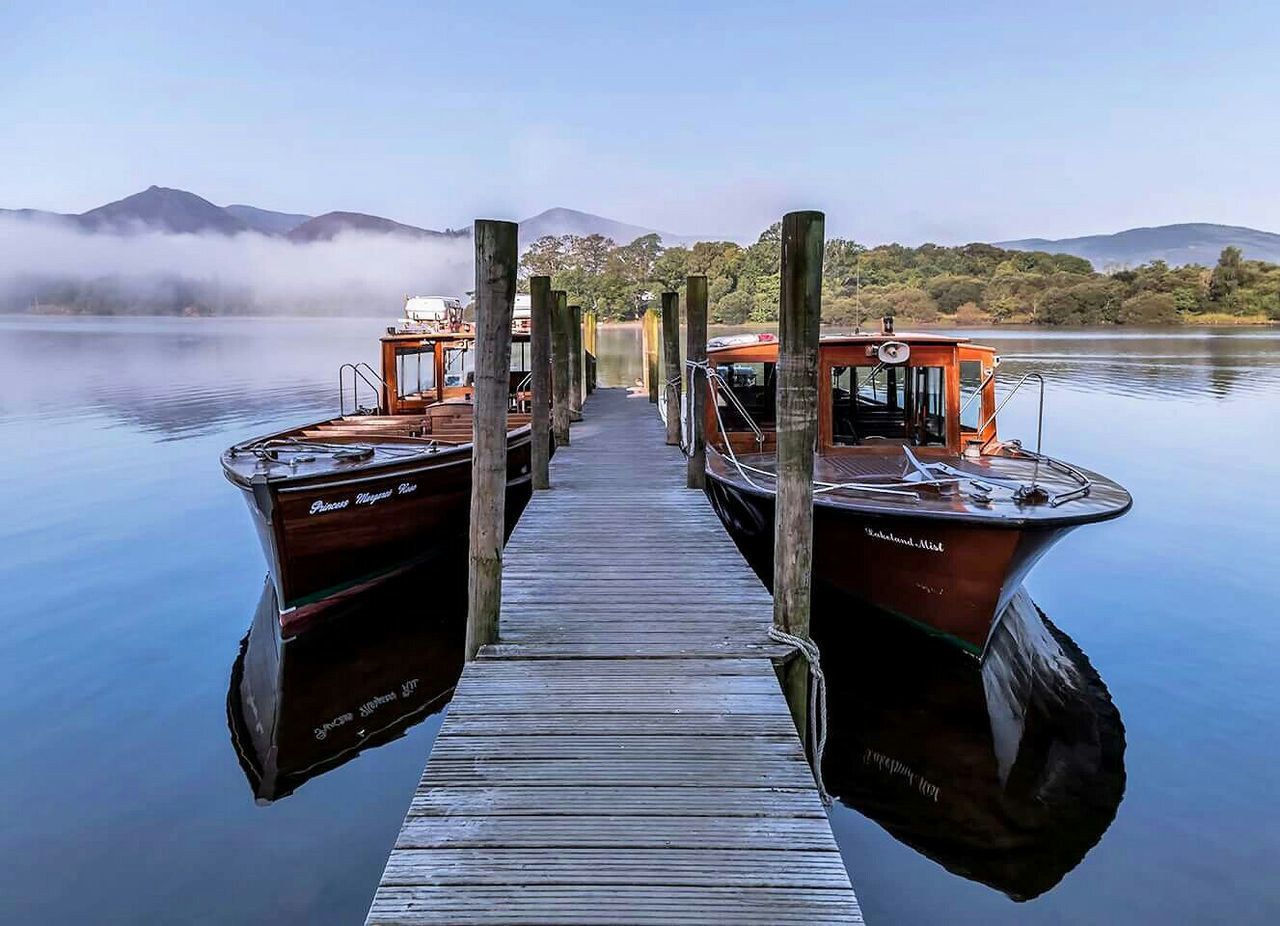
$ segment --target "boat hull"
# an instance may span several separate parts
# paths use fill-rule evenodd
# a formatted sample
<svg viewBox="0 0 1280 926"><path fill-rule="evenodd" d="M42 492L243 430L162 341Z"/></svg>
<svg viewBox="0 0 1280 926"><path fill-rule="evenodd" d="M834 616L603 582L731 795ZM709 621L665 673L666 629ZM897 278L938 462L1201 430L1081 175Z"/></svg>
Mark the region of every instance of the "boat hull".
<svg viewBox="0 0 1280 926"><path fill-rule="evenodd" d="M987 524L904 515L866 513L818 503L814 511L814 579L830 589L907 618L934 632L947 636L974 653L982 654L996 621L1036 561L1073 527ZM774 527L774 495L754 492L708 474L708 495L726 527L770 578Z"/></svg>
<svg viewBox="0 0 1280 926"><path fill-rule="evenodd" d="M354 477L336 474L288 478L246 486L240 483L266 556L281 611L281 624L286 631L300 629L330 604L416 565L447 553L466 541L469 519L472 465L469 447L366 470ZM507 502L508 533L530 493L530 444L527 431L509 440Z"/></svg>

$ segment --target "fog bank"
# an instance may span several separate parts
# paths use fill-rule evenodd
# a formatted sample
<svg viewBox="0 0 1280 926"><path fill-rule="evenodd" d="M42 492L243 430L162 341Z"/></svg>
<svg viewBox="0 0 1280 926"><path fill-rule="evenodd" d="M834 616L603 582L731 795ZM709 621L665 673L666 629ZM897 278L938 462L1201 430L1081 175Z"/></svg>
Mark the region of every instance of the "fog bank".
<svg viewBox="0 0 1280 926"><path fill-rule="evenodd" d="M395 315L406 294L461 294L473 287L473 246L469 238L421 239L354 231L342 233L330 241L299 243L250 232L233 236L145 233L127 236L88 233L57 223L0 217L0 311L32 311L89 313L344 314Z"/></svg>

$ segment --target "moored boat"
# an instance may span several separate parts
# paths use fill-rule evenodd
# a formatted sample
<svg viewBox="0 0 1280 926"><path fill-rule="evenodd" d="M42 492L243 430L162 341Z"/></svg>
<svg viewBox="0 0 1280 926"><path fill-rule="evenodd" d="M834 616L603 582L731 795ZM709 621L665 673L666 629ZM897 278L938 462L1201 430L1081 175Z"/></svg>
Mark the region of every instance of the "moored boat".
<svg viewBox="0 0 1280 926"><path fill-rule="evenodd" d="M942 633L976 654L983 652L996 622L1034 564L1065 534L1081 525L1119 517L1132 506L1129 494L1113 481L1040 452L997 436L995 375L999 360L994 349L944 334L893 334L891 318L881 333L823 337L819 346L818 437L814 465L814 580ZM775 417L777 340L739 337L709 343L706 373L712 390L706 418L708 492L721 519L738 540L766 554L772 547L776 453ZM1027 383L1042 378L1031 372L1003 400Z"/></svg>
<svg viewBox="0 0 1280 926"><path fill-rule="evenodd" d="M466 608L464 557L460 556L440 571L435 564L407 572L329 610L323 625L308 633L285 639L277 620L278 608L272 583L265 583L249 630L232 665L227 700L227 718L233 746L258 803L269 803L292 793L305 782L347 762L364 751L393 740L446 705L461 671ZM423 608L422 584L432 586L431 608Z"/></svg>
<svg viewBox="0 0 1280 926"><path fill-rule="evenodd" d="M471 477L473 357L474 330L462 321L460 303L441 299L438 306L410 312L381 338L381 373L364 364L346 364L340 374L340 416L237 443L222 454L223 474L244 493L267 559L284 629L297 630L335 598L348 595L418 563L432 559L464 540L468 526ZM513 334L508 427L507 530L511 528L530 492L529 335ZM372 406L361 405L361 389L375 398Z"/></svg>

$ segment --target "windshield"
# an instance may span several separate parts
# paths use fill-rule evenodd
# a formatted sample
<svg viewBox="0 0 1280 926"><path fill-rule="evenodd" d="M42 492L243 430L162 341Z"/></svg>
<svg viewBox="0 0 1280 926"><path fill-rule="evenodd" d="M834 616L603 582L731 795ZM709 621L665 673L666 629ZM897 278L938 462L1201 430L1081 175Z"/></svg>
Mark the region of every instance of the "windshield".
<svg viewBox="0 0 1280 926"><path fill-rule="evenodd" d="M880 366L836 366L831 368L832 412L832 443L842 446L857 446L892 443L920 446L945 445L947 441L946 412L946 369L941 366Z"/></svg>

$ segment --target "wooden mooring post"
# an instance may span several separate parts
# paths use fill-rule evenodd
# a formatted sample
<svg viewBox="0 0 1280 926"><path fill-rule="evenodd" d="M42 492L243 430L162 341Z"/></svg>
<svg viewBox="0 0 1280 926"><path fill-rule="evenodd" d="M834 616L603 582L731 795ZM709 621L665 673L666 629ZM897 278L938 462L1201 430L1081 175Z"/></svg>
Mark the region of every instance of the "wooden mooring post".
<svg viewBox="0 0 1280 926"><path fill-rule="evenodd" d="M585 396L585 358L583 354L582 307L574 305L568 307L569 318L570 410L571 421L581 420L583 403Z"/></svg>
<svg viewBox="0 0 1280 926"><path fill-rule="evenodd" d="M805 640L809 639L813 545L813 474L817 427L817 391L822 269L824 241L824 216L822 212L806 211L785 214L782 224L782 240L779 345L776 392L777 441L773 594L773 624L779 630ZM803 738L808 722L808 664L796 654L781 671L781 679L792 715Z"/></svg>
<svg viewBox="0 0 1280 926"><path fill-rule="evenodd" d="M661 297L662 303L662 334L664 369L660 401L665 402L666 418L666 441L668 445L679 446L681 437L680 409L681 393L681 376L679 334L679 294L675 292L664 292Z"/></svg>
<svg viewBox="0 0 1280 926"><path fill-rule="evenodd" d="M645 349L646 379L649 402L655 405L659 400L660 392L659 343L660 313L657 308L651 307L646 310L643 321Z"/></svg>
<svg viewBox="0 0 1280 926"><path fill-rule="evenodd" d="M474 228L476 280L476 318L472 468L469 544L468 611L465 641L465 660L472 661L481 647L497 641L502 582L502 553L505 534L505 502L507 479L507 431L511 333L518 255L518 224L509 221L477 220Z"/></svg>
<svg viewBox="0 0 1280 926"><path fill-rule="evenodd" d="M704 370L688 367L686 380L689 403L689 427L690 443L687 449L687 488L704 489L706 484L706 460L704 423L708 386ZM687 363L705 365L707 358L707 281L704 275L687 276L686 287L687 341L686 350Z"/></svg>
<svg viewBox="0 0 1280 926"><path fill-rule="evenodd" d="M552 298L550 276L535 276L530 279L531 309L531 446L532 485L535 490L550 488L549 469L551 429L551 308Z"/></svg>
<svg viewBox="0 0 1280 926"><path fill-rule="evenodd" d="M553 393L552 428L556 447L567 446L570 442L570 337L568 316L567 293L561 289L552 292L552 352L553 364L552 389Z"/></svg>
<svg viewBox="0 0 1280 926"><path fill-rule="evenodd" d="M586 391L589 396L598 387L598 314L593 311L583 313L584 373L586 381Z"/></svg>

